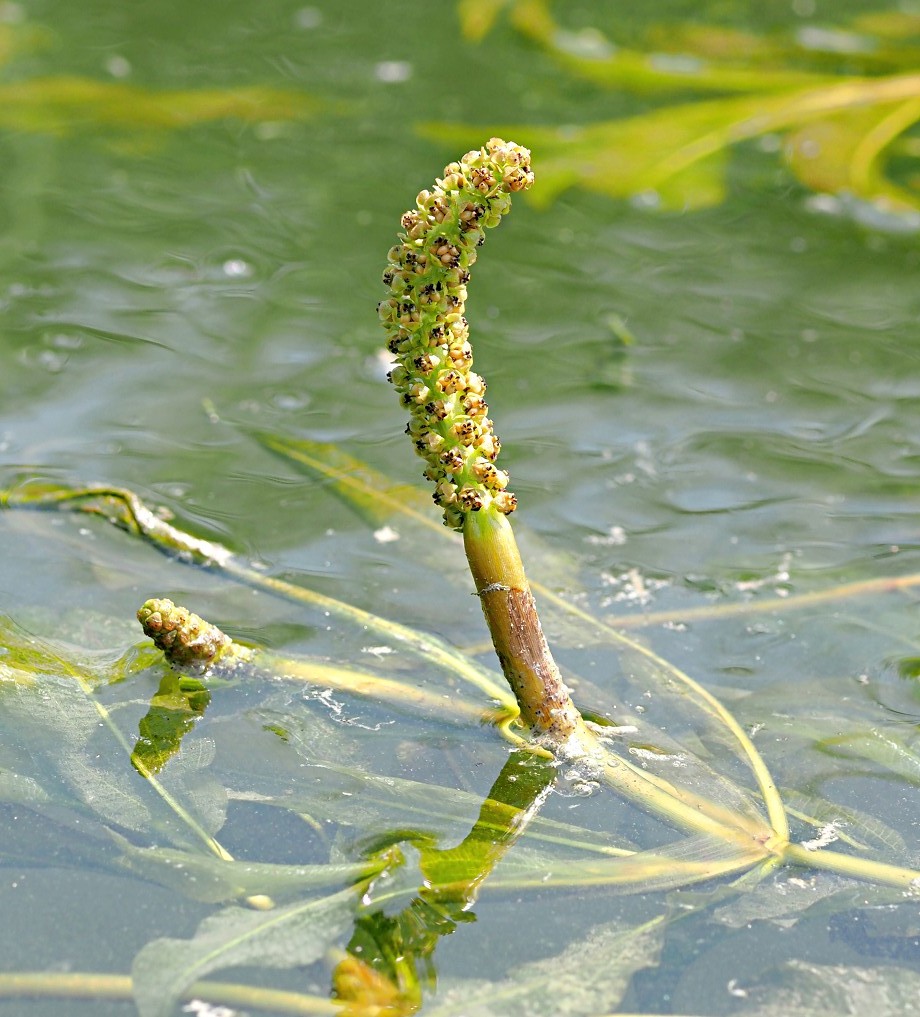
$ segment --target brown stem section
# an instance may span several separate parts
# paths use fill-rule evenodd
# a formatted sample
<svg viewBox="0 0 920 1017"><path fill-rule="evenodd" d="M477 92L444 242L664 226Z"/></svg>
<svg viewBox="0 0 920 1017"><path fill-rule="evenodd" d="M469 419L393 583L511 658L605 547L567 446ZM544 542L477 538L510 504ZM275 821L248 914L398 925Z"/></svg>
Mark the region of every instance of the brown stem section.
<svg viewBox="0 0 920 1017"><path fill-rule="evenodd" d="M506 516L496 511L486 509L467 514L463 529L465 549L479 598L502 669L518 701L522 718L535 734L546 737L557 744L565 741L580 727L581 719L571 699L545 639L511 526Z"/></svg>

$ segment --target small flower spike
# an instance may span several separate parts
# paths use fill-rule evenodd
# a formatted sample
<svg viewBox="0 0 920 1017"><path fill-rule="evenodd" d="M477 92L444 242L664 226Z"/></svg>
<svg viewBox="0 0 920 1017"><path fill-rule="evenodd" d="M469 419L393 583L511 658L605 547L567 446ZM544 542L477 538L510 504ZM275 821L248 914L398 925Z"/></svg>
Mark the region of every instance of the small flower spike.
<svg viewBox="0 0 920 1017"><path fill-rule="evenodd" d="M481 150L468 152L460 161L448 165L432 191L424 190L416 197L416 208L403 214L400 242L390 250L383 280L391 295L377 306L388 337L387 347L397 360L388 377L412 415L406 431L428 466L424 475L435 483L434 501L444 509L445 525L461 531L467 515L490 507L506 515L515 509L516 497L506 490L508 474L492 465L500 449L483 397L485 382L473 372L468 323L464 315L470 271L484 238L484 228L495 226L510 207L512 193L529 188L533 182L529 150L494 137Z"/></svg>
<svg viewBox="0 0 920 1017"><path fill-rule="evenodd" d="M138 610L137 616L145 633L163 652L168 662L176 668L204 671L219 661L223 665L236 663L248 658L252 652L235 643L217 627L167 599L150 599Z"/></svg>

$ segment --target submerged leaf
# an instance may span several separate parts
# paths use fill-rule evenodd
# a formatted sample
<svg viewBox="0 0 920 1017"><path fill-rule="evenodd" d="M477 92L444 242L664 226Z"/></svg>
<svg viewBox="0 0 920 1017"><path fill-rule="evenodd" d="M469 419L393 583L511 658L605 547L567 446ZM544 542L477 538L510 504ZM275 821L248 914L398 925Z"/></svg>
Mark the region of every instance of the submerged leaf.
<svg viewBox="0 0 920 1017"><path fill-rule="evenodd" d="M860 758L870 760L892 771L911 783L920 783L920 752L907 742L907 735L893 729L874 729L826 738L818 746L830 753L851 758Z"/></svg>
<svg viewBox="0 0 920 1017"><path fill-rule="evenodd" d="M221 859L215 856L161 847L137 847L118 834L111 833L120 850L119 865L143 879L175 889L192 899L208 903L217 903L254 896L266 896L276 899L300 896L310 891L351 885L372 876L380 870L382 864L375 860L345 863L288 865Z"/></svg>
<svg viewBox="0 0 920 1017"><path fill-rule="evenodd" d="M783 797L791 813L806 819L817 828L831 824L839 829L840 838L860 848L866 846L854 840L868 840L873 847L886 849L892 856L900 861L906 861L908 857L908 846L901 834L875 817L864 812L843 806L811 794L806 794L789 788L783 790Z"/></svg>
<svg viewBox="0 0 920 1017"><path fill-rule="evenodd" d="M642 92L679 91L762 92L792 89L826 80L842 69L852 74L877 73L916 68L918 60L917 44L909 39L917 36L916 16L889 12L855 18L849 30L804 24L794 30L758 35L725 25L688 22L653 24L648 28L646 49L626 49L594 26L569 32L555 21L548 0L506 0L512 25L573 74L604 87ZM495 10L486 31L494 22Z"/></svg>
<svg viewBox="0 0 920 1017"><path fill-rule="evenodd" d="M407 873L410 883L379 885L381 902L411 896L424 902L400 923L371 924L383 957L392 926L402 938L417 925L421 953L406 964L425 963L443 931L450 931L458 916L482 887L507 892L558 887L609 887L615 893L671 889L749 871L751 881L782 862L818 867L911 890L919 873L859 857L787 843L786 815L769 770L736 718L707 690L642 643L611 632L610 641L621 650L627 681L638 683L655 702L653 725L637 712L629 731L592 726L590 748L556 779L606 782L619 796L595 796L608 830L619 827L608 806L643 809L670 826L704 832L667 843L663 828L656 828L655 849L639 852L605 834L587 834L567 824L545 822L501 795L498 802L366 771L354 732L331 722L317 723L310 703L284 689L267 705L244 716L245 727L276 732L286 773L253 779L250 761L234 800L270 805L307 820L321 839L326 820L361 831L346 844L332 840L335 862L366 864L368 853L409 841L422 857L422 872ZM338 937L354 914L355 892L349 891L342 906L330 907L328 922L323 901L301 902L271 913L280 922L292 921L294 945L300 941L302 915L313 913L315 929L296 960L283 951L276 923L235 908L206 921L193 941L165 940L147 947L138 958L139 990L145 1014L161 1014L163 992L173 998L191 981L212 970L241 963L308 964ZM222 824L227 794L226 768L209 787L210 740L195 737L166 769L159 794L200 838ZM209 900L275 881L286 892L295 889L298 873L266 868L241 881L244 867L192 864ZM140 849L124 851L140 869L148 857L156 879L184 891L180 853L155 857ZM501 985L501 1013L527 1013L530 996L511 981ZM138 524L134 531L171 548L188 546L193 538L170 526L167 532ZM349 962L340 972L357 999L363 998L366 971ZM378 1000L395 986L400 1007L413 997L399 995L399 966L393 965L388 985L377 984L368 991ZM207 554L208 565L248 578L248 572L230 556ZM629 974L612 988L609 979L597 988L596 998L617 1002ZM120 492L136 523L147 511L130 493ZM304 879L324 881L355 869L313 870ZM515 843L517 818L526 816L529 844ZM737 772L745 764L751 768L763 803L747 789L750 774ZM495 991L492 986L475 1004L485 1014ZM468 659L455 653L447 665L459 674ZM342 616L365 625L366 614L342 609ZM411 828L394 828L394 817L406 816ZM173 849L187 846L170 835Z"/></svg>
<svg viewBox="0 0 920 1017"><path fill-rule="evenodd" d="M624 929L619 921L597 926L581 939L571 944L561 954L522 965L516 969L514 976L491 985L473 982L450 984L428 1012L431 1017L522 1017L545 1017L550 999L553 1017L573 1017L577 1015L610 1013L618 1007L634 974L641 969L658 966L665 924L664 918L658 918L637 927Z"/></svg>
<svg viewBox="0 0 920 1017"><path fill-rule="evenodd" d="M458 16L464 37L473 41L480 41L492 28L498 15L502 8L507 7L511 0L458 0Z"/></svg>
<svg viewBox="0 0 920 1017"><path fill-rule="evenodd" d="M129 700L116 703L101 695L107 688L128 689L121 682L139 660L133 650L118 656L38 639L0 617L0 645L7 651L3 664L29 680L0 681L0 727L5 755L19 782L32 781L55 790L55 800L111 826L162 838L174 845L222 851L210 836L224 824L226 793L207 773L214 745L203 739L181 755L169 772L157 780L149 773L146 780L130 766L129 736L120 728L121 716L139 704Z"/></svg>
<svg viewBox="0 0 920 1017"><path fill-rule="evenodd" d="M0 802L34 805L44 804L50 802L50 795L37 781L30 777L0 767Z"/></svg>
<svg viewBox="0 0 920 1017"><path fill-rule="evenodd" d="M520 849L505 858L488 884L491 889L512 889L548 887L603 886L620 893L631 893L668 890L714 879L750 869L768 856L759 843L736 844L711 836L699 835L679 840L663 848L636 852L619 858L590 858L568 859L550 858Z"/></svg>
<svg viewBox="0 0 920 1017"><path fill-rule="evenodd" d="M886 887L860 885L856 890L851 881L828 873L814 874L792 871L784 871L752 887L747 887L748 892L736 895L730 902L713 910L713 920L732 928L738 929L749 928L753 921L769 921L782 928L791 928L801 920L817 915L830 915L848 911L861 906L887 906L904 902L904 891Z"/></svg>
<svg viewBox="0 0 920 1017"><path fill-rule="evenodd" d="M574 33L562 29L553 18L546 0L516 0L512 12L512 21L516 28L551 54L556 61L576 75L605 87L624 88L639 92L691 90L696 91L749 92L795 88L821 80L819 75L798 69L778 67L752 67L747 59L753 46L750 38L735 32L727 37L739 47L715 52L708 47L701 52L692 47L694 36L685 35L687 46L679 49L679 38L662 40L665 44L661 50L640 51L618 46L593 26Z"/></svg>
<svg viewBox="0 0 920 1017"><path fill-rule="evenodd" d="M877 204L885 210L895 212L916 209L918 196L907 188L898 185L884 175L886 150L903 132L920 119L920 96L916 96L866 108L851 109L804 126L787 137L784 150L787 163L801 181L814 190L834 194L846 193Z"/></svg>
<svg viewBox="0 0 920 1017"><path fill-rule="evenodd" d="M285 721L289 744L305 762L299 769L298 787L292 791L287 784L278 796L259 795L257 800L265 804L310 815L313 819L340 824L362 832L409 827L416 839L437 843L467 829L481 811L490 805L479 795L457 788L376 773L353 762L345 762L349 754L342 742L341 728L312 718L307 723L289 714ZM529 822L527 833L528 838L578 851L618 856L631 847L624 838L535 815ZM282 714L260 710L253 715L263 723L282 720ZM232 792L234 799L247 800L246 792ZM363 854L366 846L363 838L354 849Z"/></svg>
<svg viewBox="0 0 920 1017"><path fill-rule="evenodd" d="M724 196L725 153L733 144L858 110L873 109L878 122L893 106L913 110L913 118L901 118L899 134L920 118L920 105L916 101L920 86L918 73L875 79L834 80L815 87L788 92L726 98L662 107L637 116L579 127L550 128L507 126L500 128L533 148L541 166L541 187L533 199L545 206L569 187L577 185L612 197L637 199L648 206L665 209L695 209L714 204ZM423 136L454 144L468 144L482 129L441 123L422 126ZM871 201L878 196L873 174L850 175L851 187L862 182L861 196ZM911 203L920 206L920 198L911 197ZM873 162L880 158L880 147Z"/></svg>
<svg viewBox="0 0 920 1017"><path fill-rule="evenodd" d="M50 34L44 29L34 24L27 23L15 23L18 19L14 18L9 21L0 22L0 65L8 63L16 56L42 48L50 41Z"/></svg>
<svg viewBox="0 0 920 1017"><path fill-rule="evenodd" d="M764 40L715 26L692 26L661 33L655 41L668 52L630 50L616 45L593 27L570 33L556 24L546 0L514 0L511 4L512 24L570 71L601 86L638 91L717 91L737 94L715 99L687 101L613 121L557 127L509 127L500 129L530 146L541 164L541 186L530 197L545 206L571 185L663 210L701 209L721 202L726 196L727 149L741 141L790 132L784 150L790 169L807 187L868 202L884 215L910 213L911 224L920 201L915 183L897 183L886 176L886 160L895 142L920 121L920 76L914 73L920 54L917 49L879 50L873 39L858 34L812 28L792 40ZM425 136L470 144L482 131L437 124L423 127ZM834 73L804 70L790 64L791 56L831 66ZM498 10L493 5L482 29L487 32Z"/></svg>
<svg viewBox="0 0 920 1017"><path fill-rule="evenodd" d="M414 486L394 484L388 477L331 443L316 442L305 438L294 438L283 434L253 429L248 433L264 447L282 458L303 468L311 475L324 479L342 500L371 525L377 527L400 515L408 517L413 526L422 526L455 541L457 537L442 526L437 513L433 511L430 498L420 489Z"/></svg>
<svg viewBox="0 0 920 1017"><path fill-rule="evenodd" d="M459 554L440 554L441 546L457 542L457 534L443 525L428 496L421 487L394 483L391 478L333 444L250 428L246 432L265 448L325 483L351 509L373 527L391 527L386 532L390 538L425 528L436 540L416 541L415 552L420 555L431 555L439 571L447 577L456 573L458 582L469 584L468 570ZM547 629L560 641L581 645L593 634L554 591L560 589L580 591L575 562L519 526L516 532L524 553L539 558L544 583L530 582L547 607Z"/></svg>
<svg viewBox="0 0 920 1017"><path fill-rule="evenodd" d="M6 623L0 632L0 638L9 651L7 659L31 676L32 682L0 682L0 711L5 749L19 749L23 759L39 761L39 772L17 774L19 781L36 781L69 787L85 809L108 822L136 831L148 830L155 824L137 776L119 765L125 758L122 747L100 737L100 722L105 708L92 696L92 688L104 681L104 673L98 666L94 672L72 657L65 661L63 647L52 650L50 645L28 636Z"/></svg>
<svg viewBox="0 0 920 1017"><path fill-rule="evenodd" d="M777 970L756 987L748 990L749 1004L761 998L763 1002L745 1008L745 1013L751 1017L859 1017L870 1014L874 1017L906 1017L920 1013L917 1000L920 995L920 974L913 970L894 966L870 967L814 964L794 959Z"/></svg>
<svg viewBox="0 0 920 1017"><path fill-rule="evenodd" d="M275 968L307 967L342 937L352 922L357 902L356 890L346 889L330 896L296 903L268 911L254 911L236 907L229 907L204 920L191 939L157 939L147 944L136 957L131 971L135 998L141 1017L169 1017L177 1000L192 983L214 971L241 965L262 965Z"/></svg>
<svg viewBox="0 0 920 1017"><path fill-rule="evenodd" d="M863 13L855 18L853 23L855 28L881 38L895 40L913 39L920 43L920 13L903 10L890 9Z"/></svg>
<svg viewBox="0 0 920 1017"><path fill-rule="evenodd" d="M237 89L157 92L118 82L60 76L24 80L0 85L0 128L63 135L68 135L84 128L112 128L124 131L157 131L178 129L210 121L229 118L250 122L301 119L316 112L317 103L302 93L258 86Z"/></svg>

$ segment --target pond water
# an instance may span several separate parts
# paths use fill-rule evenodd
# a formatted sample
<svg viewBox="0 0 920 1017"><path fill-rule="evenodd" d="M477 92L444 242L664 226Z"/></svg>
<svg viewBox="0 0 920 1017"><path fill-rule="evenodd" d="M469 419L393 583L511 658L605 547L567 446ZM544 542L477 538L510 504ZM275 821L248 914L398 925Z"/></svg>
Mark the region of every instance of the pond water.
<svg viewBox="0 0 920 1017"><path fill-rule="evenodd" d="M401 214L450 160L499 131L597 123L692 97L596 87L516 30L503 13L481 41L462 38L454 4L293 2L117 5L1 1L0 217L0 442L4 490L99 484L128 488L193 534L222 543L257 569L440 638L494 667L459 545L398 515L384 521L347 504L333 482L269 447L267 438L324 443L428 497L390 386L374 309ZM774 135L731 150L724 201L669 212L573 186L541 206L522 199L484 247L470 287L469 321L520 510L514 515L531 578L599 619L623 618L626 632L721 697L758 745L790 808L850 831L852 852L915 865L919 647L914 576L920 569L916 498L920 461L920 255L916 218L813 194L782 163ZM828 1007L817 986L831 969L847 987L856 965L899 1013L891 981L920 976L916 899L827 872L780 868L739 897L722 881L623 895L607 885L488 888L427 959L443 990L426 989L423 1013L555 1013L529 963L554 957L571 999L559 1013L809 1013ZM237 859L291 866L356 860L371 843L411 841L393 831L427 830L446 848L464 840L509 753L492 727L295 685L265 673L213 689L208 709L160 776ZM5 972L130 974L137 954L156 940L185 940L233 898L206 899L119 846L191 849L165 820L147 836L112 805L94 814L89 782L120 771L138 796L147 790L113 738L68 741L54 725L19 744L10 713L0 719L0 941ZM132 615L148 596L170 596L243 640L279 652L402 677L440 696L456 688L432 664L407 658L380 632L175 559L89 515L8 511L0 515L0 611L24 629L63 644L142 654L127 679L95 694L129 736L167 672L146 650ZM633 758L671 738L747 789L756 784L701 709L654 684L663 672L555 611L544 622L580 704L604 716L649 720ZM753 23L747 5L655 1L630 14L581 7L556 14L584 46L604 34L636 50L687 19L776 38L804 29L850 31L853 17L891 10L885 4L766 4ZM562 778L540 816L642 848L671 843L673 829L613 796ZM340 788L316 794L316 762L330 759L359 771L468 792L467 798L410 813L384 796L350 814ZM237 955L210 977L329 998L328 944L304 959ZM608 994L579 996L573 970L612 963L593 949L608 922L624 934L666 914L676 920ZM73 996L0 999L0 1014L135 1013L131 1001L80 1002ZM478 998L484 986L518 981L544 1002ZM405 874L392 916L422 879L407 845ZM479 128L459 147L434 139L459 124ZM916 173L916 136L897 156ZM793 840L819 835L800 816ZM702 771L689 784L712 791L716 780ZM343 950L353 933L343 925L332 946Z"/></svg>

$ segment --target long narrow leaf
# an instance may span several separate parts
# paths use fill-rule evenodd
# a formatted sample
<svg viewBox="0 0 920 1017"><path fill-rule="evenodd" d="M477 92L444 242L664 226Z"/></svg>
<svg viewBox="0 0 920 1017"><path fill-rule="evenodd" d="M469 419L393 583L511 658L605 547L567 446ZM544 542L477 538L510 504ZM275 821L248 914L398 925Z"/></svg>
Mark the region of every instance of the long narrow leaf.
<svg viewBox="0 0 920 1017"><path fill-rule="evenodd" d="M135 997L141 1017L170 1017L176 1002L188 986L211 972L241 965L256 964L277 968L304 967L314 962L347 931L354 915L357 899L353 888L322 898L298 902L266 912L229 907L204 920L191 939L157 939L145 946L136 957L132 970Z"/></svg>
<svg viewBox="0 0 920 1017"><path fill-rule="evenodd" d="M558 955L518 967L514 976L492 985L468 982L449 986L428 1013L433 1017L542 1017L549 1013L556 1017L612 1012L620 1003L634 974L639 970L658 966L665 923L663 918L657 918L637 927L624 929L618 921L598 926Z"/></svg>

